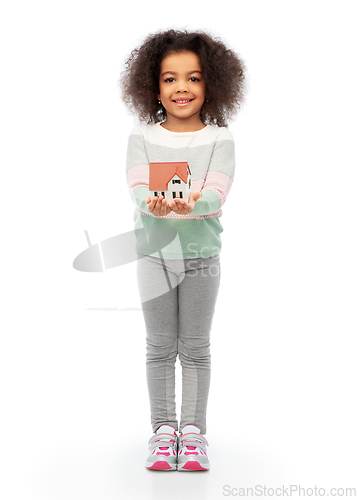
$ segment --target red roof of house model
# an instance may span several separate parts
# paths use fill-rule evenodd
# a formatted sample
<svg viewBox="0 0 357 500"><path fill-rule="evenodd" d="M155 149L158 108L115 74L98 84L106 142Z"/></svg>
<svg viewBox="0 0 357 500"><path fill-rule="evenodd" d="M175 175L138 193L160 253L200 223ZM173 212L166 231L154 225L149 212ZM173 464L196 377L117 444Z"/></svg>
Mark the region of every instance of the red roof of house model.
<svg viewBox="0 0 357 500"><path fill-rule="evenodd" d="M149 181L149 188L151 191L155 190L162 191L168 189L168 184L173 177L177 174L183 181L183 182L187 183L187 173L191 174L189 166L187 162L150 162Z"/></svg>

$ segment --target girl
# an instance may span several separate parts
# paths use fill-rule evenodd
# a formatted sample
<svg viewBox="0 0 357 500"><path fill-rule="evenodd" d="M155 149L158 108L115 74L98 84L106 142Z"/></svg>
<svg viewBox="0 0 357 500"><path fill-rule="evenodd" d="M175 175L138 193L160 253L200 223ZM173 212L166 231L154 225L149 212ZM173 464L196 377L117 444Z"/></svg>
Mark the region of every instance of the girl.
<svg viewBox="0 0 357 500"><path fill-rule="evenodd" d="M149 441L150 453L146 463L147 469L188 471L209 469L206 434L206 412L210 379L210 332L220 280L221 223L219 218L222 214L221 208L229 192L234 177L234 147L233 136L226 128L228 120L237 112L244 96L245 67L243 61L220 41L204 33L170 30L148 36L142 45L131 53L120 81L123 99L130 110L138 114L142 124L134 128L129 137L127 159L127 178L130 194L136 208L134 213L138 258L138 284L147 333L146 338L147 346L146 363L153 435ZM188 201L176 197L170 203L163 195L151 197L149 189L149 162L187 162L191 176L191 192ZM182 402L180 427L176 418L175 403L175 363L178 354L182 368ZM175 182L187 182L186 174L181 172ZM166 183L174 175L167 170Z"/></svg>

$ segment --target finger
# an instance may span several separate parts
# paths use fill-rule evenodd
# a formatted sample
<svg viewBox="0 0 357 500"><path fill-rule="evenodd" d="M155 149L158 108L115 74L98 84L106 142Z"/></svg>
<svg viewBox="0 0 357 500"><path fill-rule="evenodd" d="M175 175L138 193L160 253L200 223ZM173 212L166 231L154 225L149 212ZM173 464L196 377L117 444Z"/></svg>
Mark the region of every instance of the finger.
<svg viewBox="0 0 357 500"><path fill-rule="evenodd" d="M148 206L148 209L152 212L154 211L156 206L157 200L157 199L158 198L154 197Z"/></svg>
<svg viewBox="0 0 357 500"><path fill-rule="evenodd" d="M177 209L176 206L175 200L173 200L170 204L170 210L176 212Z"/></svg>
<svg viewBox="0 0 357 500"><path fill-rule="evenodd" d="M164 199L162 203L162 208L163 214L164 216L168 214L170 211L169 203L168 203L166 199Z"/></svg>
<svg viewBox="0 0 357 500"><path fill-rule="evenodd" d="M177 210L177 200L173 200L171 204L171 209L175 211Z"/></svg>
<svg viewBox="0 0 357 500"><path fill-rule="evenodd" d="M177 213L182 214L183 212L183 206L181 201L177 201L176 204L177 209Z"/></svg>
<svg viewBox="0 0 357 500"><path fill-rule="evenodd" d="M172 212L177 213L177 208L173 206L172 205L171 210Z"/></svg>
<svg viewBox="0 0 357 500"><path fill-rule="evenodd" d="M156 207L156 210L155 215L157 216L161 216L161 212L162 204L163 197L160 195L158 198L157 203L155 209Z"/></svg>
<svg viewBox="0 0 357 500"><path fill-rule="evenodd" d="M185 209L186 210L188 206L187 202L184 201L184 202L179 203L181 204L181 208Z"/></svg>
<svg viewBox="0 0 357 500"><path fill-rule="evenodd" d="M166 213L167 203L165 199L162 199L161 206L160 215L162 215L162 216L166 215Z"/></svg>

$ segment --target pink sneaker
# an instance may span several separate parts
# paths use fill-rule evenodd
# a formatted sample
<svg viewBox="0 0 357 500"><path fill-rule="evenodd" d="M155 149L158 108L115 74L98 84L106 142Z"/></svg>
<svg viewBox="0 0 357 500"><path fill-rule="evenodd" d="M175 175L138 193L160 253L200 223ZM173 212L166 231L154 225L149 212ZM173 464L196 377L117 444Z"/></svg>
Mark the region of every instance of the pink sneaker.
<svg viewBox="0 0 357 500"><path fill-rule="evenodd" d="M208 443L205 437L200 433L200 429L194 425L186 425L182 430L179 436L178 449L178 471L200 471L209 470L210 466L208 457L207 456L206 447Z"/></svg>
<svg viewBox="0 0 357 500"><path fill-rule="evenodd" d="M177 438L176 431L171 425L162 425L150 439L149 442L149 446L150 454L147 459L146 464L146 469L168 471L177 469Z"/></svg>

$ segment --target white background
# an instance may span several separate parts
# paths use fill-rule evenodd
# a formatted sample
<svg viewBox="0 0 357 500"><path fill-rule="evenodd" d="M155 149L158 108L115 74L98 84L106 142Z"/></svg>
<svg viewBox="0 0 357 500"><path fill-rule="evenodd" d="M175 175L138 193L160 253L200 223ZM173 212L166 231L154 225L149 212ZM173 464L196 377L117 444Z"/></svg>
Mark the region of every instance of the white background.
<svg viewBox="0 0 357 500"><path fill-rule="evenodd" d="M356 418L356 253L356 73L354 1L292 1L138 2L65 0L61 1L3 2L0 13L1 73L1 290L1 496L5 499L68 500L166 498L220 499L235 488L288 486L356 488ZM73 259L87 247L84 230L88 230L92 244L131 229L133 208L126 188L125 165L127 135L135 123L120 101L117 83L124 60L147 34L172 27L205 30L220 38L243 58L248 68L248 96L244 107L230 129L235 136L237 168L233 186L223 211L222 282L211 334L212 378L207 421L211 472L199 474L157 473L144 469L151 429L145 373L145 329L137 290L135 262L103 273L84 273L73 270Z"/></svg>

